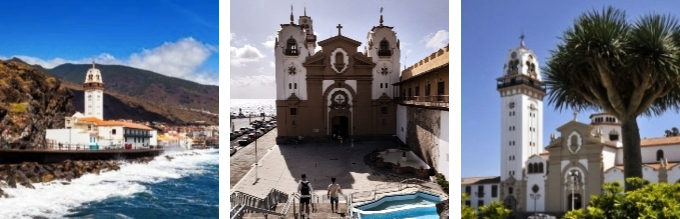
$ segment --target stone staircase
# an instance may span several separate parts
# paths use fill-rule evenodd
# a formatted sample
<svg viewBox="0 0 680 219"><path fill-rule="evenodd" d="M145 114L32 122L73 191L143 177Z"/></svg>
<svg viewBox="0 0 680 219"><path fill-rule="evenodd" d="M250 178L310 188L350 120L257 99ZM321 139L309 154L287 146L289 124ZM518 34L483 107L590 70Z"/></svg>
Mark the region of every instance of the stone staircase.
<svg viewBox="0 0 680 219"><path fill-rule="evenodd" d="M347 207L345 203L339 203L338 205L340 213L332 213L330 203L321 203L317 205L317 211L310 214L309 217L304 217L307 218L313 219L332 218L347 218ZM276 216L269 216L265 217L263 213L247 213L243 215L243 219L265 219L280 218ZM288 219L299 219L299 208L295 207L297 212L292 212L292 208L287 214L285 218ZM277 205L274 211L278 212L282 211L280 209L286 204L282 203Z"/></svg>

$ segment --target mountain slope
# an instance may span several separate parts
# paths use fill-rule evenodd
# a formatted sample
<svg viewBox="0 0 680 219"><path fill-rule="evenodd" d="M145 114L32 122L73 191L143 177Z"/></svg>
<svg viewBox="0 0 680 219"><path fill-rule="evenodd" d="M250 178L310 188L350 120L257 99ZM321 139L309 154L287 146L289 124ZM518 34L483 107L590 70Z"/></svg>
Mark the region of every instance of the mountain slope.
<svg viewBox="0 0 680 219"><path fill-rule="evenodd" d="M150 71L119 65L95 65L102 73L102 77L105 84L105 90L113 93L117 93L147 101L156 105L167 107L185 107L197 109L204 109L214 113L219 112L219 87L211 85L204 85L181 79L167 76ZM63 64L48 70L50 74L75 84L83 84L86 72L93 65L83 64Z"/></svg>

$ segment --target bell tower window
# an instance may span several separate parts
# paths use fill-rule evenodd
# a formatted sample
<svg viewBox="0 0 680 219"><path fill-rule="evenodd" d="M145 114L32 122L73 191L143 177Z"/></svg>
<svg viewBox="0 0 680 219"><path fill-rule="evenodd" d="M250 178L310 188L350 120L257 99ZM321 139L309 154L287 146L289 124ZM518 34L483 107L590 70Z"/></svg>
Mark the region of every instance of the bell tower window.
<svg viewBox="0 0 680 219"><path fill-rule="evenodd" d="M386 40L382 40L380 43L380 48L378 52L378 55L381 56L390 56L392 55L390 50L389 47L389 42Z"/></svg>
<svg viewBox="0 0 680 219"><path fill-rule="evenodd" d="M298 54L298 49L297 44L295 40L295 39L290 38L292 39L288 39L286 48L285 53L285 55L293 56L297 56Z"/></svg>

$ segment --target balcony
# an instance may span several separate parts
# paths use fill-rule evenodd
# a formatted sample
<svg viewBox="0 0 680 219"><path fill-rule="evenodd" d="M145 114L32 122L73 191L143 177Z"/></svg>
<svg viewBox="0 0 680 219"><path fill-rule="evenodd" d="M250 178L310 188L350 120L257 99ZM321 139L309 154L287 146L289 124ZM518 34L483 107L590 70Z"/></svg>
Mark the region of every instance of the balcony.
<svg viewBox="0 0 680 219"><path fill-rule="evenodd" d="M316 42L316 36L314 35L307 35L306 37L306 41L309 42Z"/></svg>
<svg viewBox="0 0 680 219"><path fill-rule="evenodd" d="M153 136L150 133L146 132L136 132L138 133L132 132L125 132L123 135L123 137L135 137L146 138L150 138Z"/></svg>
<svg viewBox="0 0 680 219"><path fill-rule="evenodd" d="M284 54L288 56L297 56L298 54L298 50L296 49L285 49Z"/></svg>
<svg viewBox="0 0 680 219"><path fill-rule="evenodd" d="M378 56L390 56L392 55L392 51L388 50L379 50L378 52Z"/></svg>
<svg viewBox="0 0 680 219"><path fill-rule="evenodd" d="M418 106L431 108L444 109L448 110L449 106L449 99L448 95L440 95L438 96L421 96L399 97L394 97L398 104L414 106Z"/></svg>
<svg viewBox="0 0 680 219"><path fill-rule="evenodd" d="M520 85L526 85L533 88L537 89L543 92L546 92L546 86L542 83L539 81L530 79L523 77L519 77L521 78L513 78L509 80L505 79L501 79L497 80L497 88L499 89L507 87L515 86Z"/></svg>

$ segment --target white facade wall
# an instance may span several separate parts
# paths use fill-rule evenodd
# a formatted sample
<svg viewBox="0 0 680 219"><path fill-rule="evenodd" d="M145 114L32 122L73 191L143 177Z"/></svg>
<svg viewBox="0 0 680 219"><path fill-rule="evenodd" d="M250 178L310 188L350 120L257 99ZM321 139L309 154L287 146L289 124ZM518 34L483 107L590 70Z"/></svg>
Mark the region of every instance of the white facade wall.
<svg viewBox="0 0 680 219"><path fill-rule="evenodd" d="M501 181L506 180L514 170L515 179L520 177L526 160L531 156L543 152L542 133L542 128L543 124L542 119L542 101L532 98L537 93L530 93L529 96L522 94L516 89L510 89L507 94L512 95L502 97L501 112ZM515 103L514 109L509 108L510 103ZM535 110L529 109L532 104ZM529 115L535 114L534 117Z"/></svg>
<svg viewBox="0 0 680 219"><path fill-rule="evenodd" d="M367 37L366 46L368 47L368 42L372 41L372 48L368 48L366 55L371 58L374 63L376 64L372 71L373 77L372 88L372 99L377 99L384 93L393 99L395 90L392 86L393 83L399 82L399 77L401 73L401 69L399 57L400 57L400 49L397 42L396 32L388 28L375 28L374 30L368 32ZM389 48L392 52L392 55L388 57L382 57L378 56L378 52L380 49L380 43L383 39L387 40L389 44ZM382 67L387 67L391 73L384 75L379 72ZM431 92L436 91L436 83L432 82ZM381 88L381 83L389 86Z"/></svg>
<svg viewBox="0 0 680 219"><path fill-rule="evenodd" d="M87 131L83 130L75 129L46 129L46 139L53 141L56 145L54 146L58 146L59 142L65 146L67 145L71 145L75 148L78 144L82 150L90 145L90 135Z"/></svg>
<svg viewBox="0 0 680 219"><path fill-rule="evenodd" d="M291 96L292 93L295 93L297 97L303 100L307 100L306 75L306 69L301 65L305 60L307 58L310 51L305 47L306 34L299 27L285 26L278 32L278 43L275 47L275 63L277 90L277 100L284 100ZM291 37L296 40L297 44L298 56L287 56L283 54L286 48L287 42ZM293 66L296 68L296 74L292 75L288 73L288 67ZM297 89L293 88L294 89L289 88L289 84L293 84L297 83Z"/></svg>
<svg viewBox="0 0 680 219"><path fill-rule="evenodd" d="M396 134L399 139L403 142L406 143L406 134L408 133L407 126L407 107L399 104L397 104L396 119Z"/></svg>
<svg viewBox="0 0 680 219"><path fill-rule="evenodd" d="M122 126L99 126L98 128L99 132L100 140L100 145L101 147L105 147L114 145L119 146L123 145L124 141L123 140L123 134L124 130Z"/></svg>
<svg viewBox="0 0 680 219"><path fill-rule="evenodd" d="M150 132L152 137L151 138L149 141L149 144L153 146L154 146L158 145L158 141L157 130L153 130L151 131ZM212 132L209 133L212 134Z"/></svg>
<svg viewBox="0 0 680 219"><path fill-rule="evenodd" d="M441 126L438 146L439 146L439 156L440 156L438 160L439 164L437 165L439 169L438 171L445 176L447 180L451 180L449 173L449 115L449 111L440 111L440 116L441 120L440 122Z"/></svg>
<svg viewBox="0 0 680 219"><path fill-rule="evenodd" d="M129 137L124 137L123 140L124 144L131 144L133 148L141 148L151 144L151 138L149 137L137 137L127 136ZM130 130L130 135L134 135L131 133L135 131L138 129L129 129L125 128L124 130L126 131ZM142 132L149 130L138 130Z"/></svg>
<svg viewBox="0 0 680 219"><path fill-rule="evenodd" d="M680 165L676 165L671 168L672 169L667 170L667 182L670 183L674 183L678 182L679 179L680 181Z"/></svg>
<svg viewBox="0 0 680 219"><path fill-rule="evenodd" d="M604 147L602 154L603 160L603 169L606 170L610 168L615 166L615 162L617 149L609 147Z"/></svg>
<svg viewBox="0 0 680 219"><path fill-rule="evenodd" d="M533 156L529 158L525 164L527 172L525 179L527 183L526 184L526 189L523 189L527 198L527 203L525 207L526 211L530 212L539 211L544 211L545 207L545 197L546 199L545 190L545 182L546 178L547 166L546 162L539 156ZM528 163L543 163L543 173L528 173ZM539 191L534 194L538 194L538 198L534 200L531 196L533 194L532 187L537 184Z"/></svg>
<svg viewBox="0 0 680 219"><path fill-rule="evenodd" d="M657 151L662 150L665 158L669 162L676 162L680 161L680 145L667 145L665 146L649 146L641 147L642 159L642 163L653 163L658 162L656 159Z"/></svg>
<svg viewBox="0 0 680 219"><path fill-rule="evenodd" d="M605 170L604 177L604 182L619 182L622 186L624 182L624 176L623 171L617 168L613 168L606 171Z"/></svg>
<svg viewBox="0 0 680 219"><path fill-rule="evenodd" d="M659 182L658 171L656 171L651 167L647 166L643 166L643 178L651 183L657 183Z"/></svg>
<svg viewBox="0 0 680 219"><path fill-rule="evenodd" d="M500 193L501 188L499 184L480 184L478 185L467 185L471 187L471 192L469 196L470 206L475 209L479 207L479 201L482 199L484 206L488 205L492 202L499 201ZM492 187L496 185L497 191L494 198L492 192ZM484 195L481 197L479 197L479 187L483 187L483 191ZM466 185L461 185L461 193L466 193Z"/></svg>

